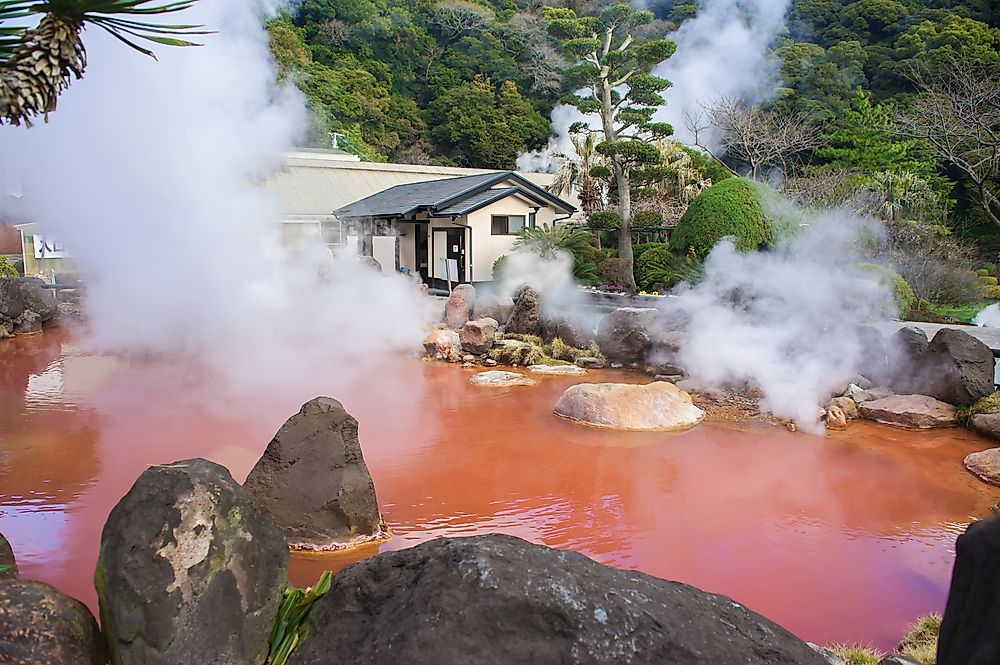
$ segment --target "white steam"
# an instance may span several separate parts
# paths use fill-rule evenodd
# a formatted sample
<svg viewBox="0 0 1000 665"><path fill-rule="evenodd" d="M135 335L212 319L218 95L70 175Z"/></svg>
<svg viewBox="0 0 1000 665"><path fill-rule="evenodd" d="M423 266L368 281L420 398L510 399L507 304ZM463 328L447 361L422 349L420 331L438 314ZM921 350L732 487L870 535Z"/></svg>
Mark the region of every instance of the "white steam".
<svg viewBox="0 0 1000 665"><path fill-rule="evenodd" d="M85 33L90 62L85 79L74 83L48 121L30 129L0 127L0 217L37 223L37 231L56 236L72 250L76 263L89 275L87 300L95 343L112 350L183 354L206 363L235 386L252 387L307 374L318 357L363 358L377 350L420 344L423 303L409 282L363 269L352 256L333 260L323 249L290 262L281 247L279 202L261 186L306 125L302 97L291 86L277 87L261 19L275 3L268 0L204 0L171 21L203 24L218 34L205 36L201 48L157 48L158 62L133 52L95 28Z"/></svg>
<svg viewBox="0 0 1000 665"><path fill-rule="evenodd" d="M774 95L779 85L779 61L770 53L775 37L784 29L790 0L705 0L700 3L697 15L684 23L668 37L677 43L676 54L654 70L655 74L671 81L674 85L667 93L668 104L657 114L657 120L672 123L677 140L689 144L693 139L685 127L684 114L697 114L703 106L723 97L741 99L751 105L767 101Z"/></svg>
<svg viewBox="0 0 1000 665"><path fill-rule="evenodd" d="M722 241L706 259L704 280L694 287L683 288L667 307L679 308L689 319L678 360L697 383L713 387L750 384L760 389L764 395L763 408L818 432L818 411L836 388L841 387L856 371L865 351L857 324L870 320L886 320L895 314L891 291L874 273L856 267L864 258L864 240L873 238L881 231L875 224L830 211L784 243L767 252L738 253L730 241Z"/></svg>

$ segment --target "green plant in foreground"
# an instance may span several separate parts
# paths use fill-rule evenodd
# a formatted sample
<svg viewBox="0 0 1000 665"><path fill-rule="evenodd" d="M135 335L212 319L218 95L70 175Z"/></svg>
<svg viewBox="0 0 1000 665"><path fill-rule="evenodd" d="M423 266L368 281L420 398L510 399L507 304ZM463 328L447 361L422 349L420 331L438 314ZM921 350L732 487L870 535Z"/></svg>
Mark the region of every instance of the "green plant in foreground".
<svg viewBox="0 0 1000 665"><path fill-rule="evenodd" d="M918 618L910 628L898 647L899 653L906 657L926 665L936 665L936 660L938 640L942 619L940 614L934 613ZM997 406L1000 408L1000 401Z"/></svg>
<svg viewBox="0 0 1000 665"><path fill-rule="evenodd" d="M292 654L309 635L309 627L304 622L314 603L327 593L331 587L333 576L330 571L325 571L314 586L302 589L289 586L283 592L283 596L269 641L269 654L265 665L285 665Z"/></svg>
<svg viewBox="0 0 1000 665"><path fill-rule="evenodd" d="M857 644L835 644L828 647L830 651L841 657L845 661L845 665L877 665L886 655L874 647Z"/></svg>

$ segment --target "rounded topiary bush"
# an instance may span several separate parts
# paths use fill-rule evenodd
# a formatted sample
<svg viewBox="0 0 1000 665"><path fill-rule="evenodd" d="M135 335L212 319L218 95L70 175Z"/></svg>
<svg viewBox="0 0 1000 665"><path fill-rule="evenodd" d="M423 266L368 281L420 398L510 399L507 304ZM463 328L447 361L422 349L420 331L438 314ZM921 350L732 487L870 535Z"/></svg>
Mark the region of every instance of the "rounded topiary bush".
<svg viewBox="0 0 1000 665"><path fill-rule="evenodd" d="M708 254L720 240L726 237L734 237L738 251L752 251L775 241L777 223L772 209L777 207L777 194L764 185L742 178L730 178L711 186L696 197L679 221L671 236L670 246L677 254L686 255L692 251L700 258Z"/></svg>
<svg viewBox="0 0 1000 665"><path fill-rule="evenodd" d="M858 270L868 273L873 273L881 283L889 287L891 291L894 304L900 319L907 319L916 304L916 297L912 289L905 279L893 270L876 264L862 263L855 266Z"/></svg>
<svg viewBox="0 0 1000 665"><path fill-rule="evenodd" d="M642 289L648 289L658 282L663 280L664 275L670 269L672 256L669 246L665 243L647 243L644 247L642 253L637 253L637 258L635 262L635 278L637 286Z"/></svg>

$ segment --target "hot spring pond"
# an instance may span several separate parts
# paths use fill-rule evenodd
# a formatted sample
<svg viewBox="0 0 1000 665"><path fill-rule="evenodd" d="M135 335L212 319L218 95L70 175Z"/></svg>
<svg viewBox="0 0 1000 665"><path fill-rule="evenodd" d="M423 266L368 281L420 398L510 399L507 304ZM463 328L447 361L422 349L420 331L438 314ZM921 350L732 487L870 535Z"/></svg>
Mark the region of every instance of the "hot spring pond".
<svg viewBox="0 0 1000 665"><path fill-rule="evenodd" d="M1000 493L964 472L964 455L991 445L963 430L912 433L861 423L825 439L764 426L735 427L708 423L684 434L619 434L584 428L555 418L550 412L561 391L581 379L548 377L532 387L493 389L469 386L471 370L414 360L393 360L368 370L361 380L348 380L337 366L310 368L308 381L274 379L270 386L237 399L220 399L210 377L169 362L129 361L92 354L59 332L0 341L0 529L13 544L23 576L43 580L97 608L92 579L104 519L145 466L201 456L226 465L241 482L279 426L307 400L321 393L338 398L360 422L361 440L385 518L396 536L381 549L400 549L431 538L501 531L558 548L575 549L601 562L691 584L731 596L813 642L860 641L891 648L915 616L943 609L954 555L954 541L971 519L989 514ZM306 586L324 569L339 569L375 550L346 555L293 558L292 581ZM644 376L592 371L583 381L643 381Z"/></svg>

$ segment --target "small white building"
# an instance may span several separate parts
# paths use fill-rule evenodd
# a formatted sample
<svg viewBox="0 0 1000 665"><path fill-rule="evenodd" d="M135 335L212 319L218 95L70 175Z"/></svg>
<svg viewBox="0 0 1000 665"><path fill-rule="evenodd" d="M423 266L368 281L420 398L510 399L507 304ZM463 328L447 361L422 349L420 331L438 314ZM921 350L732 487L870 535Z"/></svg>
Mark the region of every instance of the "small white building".
<svg viewBox="0 0 1000 665"><path fill-rule="evenodd" d="M387 272L401 270L420 274L427 283L446 279L442 259L452 259L459 275L450 274L451 280L477 282L492 280L492 266L497 257L509 251L521 226L559 223L577 210L572 203L551 194L546 190L555 177L551 174L485 170L450 167L353 161L334 151L315 149L296 151L287 155L282 170L268 180L266 187L280 197L284 214L283 234L286 247L292 250L317 241L332 247L348 245L372 254ZM415 207L404 210L405 197L411 197ZM465 208L458 208L459 199L467 202ZM483 196L483 200L467 200L474 195ZM452 210L440 205L450 201Z"/></svg>

